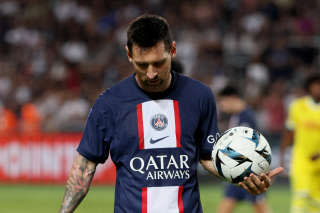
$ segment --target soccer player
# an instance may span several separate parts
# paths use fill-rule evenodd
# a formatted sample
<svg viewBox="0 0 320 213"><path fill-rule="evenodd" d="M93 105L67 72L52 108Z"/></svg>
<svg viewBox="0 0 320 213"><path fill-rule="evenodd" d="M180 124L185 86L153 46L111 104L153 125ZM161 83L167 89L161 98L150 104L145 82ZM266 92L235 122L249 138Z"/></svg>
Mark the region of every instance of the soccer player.
<svg viewBox="0 0 320 213"><path fill-rule="evenodd" d="M115 192L114 212L118 213L139 212L146 213L183 212L198 213L202 212L199 194L197 175L197 166L200 161L204 167L212 173L217 174L211 161L211 153L214 139L218 132L216 117L216 105L210 88L196 81L182 75L178 74L171 70L171 60L176 56L176 44L172 39L168 24L164 18L153 15L144 15L133 20L127 31L127 42L126 49L129 61L136 72L101 94L90 111L80 144L77 149L78 152L70 172L63 201L60 212L72 212L81 201L87 193L97 165L106 161L109 153L116 167L117 173ZM247 178L240 184L251 193L258 194L265 192L270 185L271 178L281 172L283 168L279 168L267 174L253 175Z"/></svg>
<svg viewBox="0 0 320 213"><path fill-rule="evenodd" d="M286 123L286 130L283 136L282 143L280 147L280 165L283 165L285 150L289 145L293 144L291 163L290 178L291 186L293 194L292 198L291 209L291 213L309 213L320 212L320 74L316 73L307 77L305 84L307 95L297 99L290 105L288 116Z"/></svg>
<svg viewBox="0 0 320 213"><path fill-rule="evenodd" d="M236 88L232 86L227 86L221 90L218 95L218 107L219 111L227 114L231 116L229 120L228 128L239 126L246 126L255 129L257 128L255 116L252 110L247 106L246 102L242 99L240 94ZM236 185L228 184L225 189L225 195L224 199L220 202L217 213L232 213L238 202L243 201L250 201L256 213L266 213L270 212L270 211L264 198L264 194L256 195L252 195L248 192L242 188Z"/></svg>

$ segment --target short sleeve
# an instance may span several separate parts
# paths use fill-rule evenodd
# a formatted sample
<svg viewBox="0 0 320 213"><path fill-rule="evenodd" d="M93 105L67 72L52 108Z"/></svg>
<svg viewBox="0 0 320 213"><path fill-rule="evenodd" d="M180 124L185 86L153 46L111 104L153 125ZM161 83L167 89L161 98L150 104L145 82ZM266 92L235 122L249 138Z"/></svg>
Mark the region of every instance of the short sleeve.
<svg viewBox="0 0 320 213"><path fill-rule="evenodd" d="M110 141L110 137L112 130L112 126L110 121L112 120L110 110L106 109L103 110L99 109L99 104L96 102L92 109L90 110L83 134L79 145L77 151L86 158L91 161L98 163L104 163L108 157L109 153Z"/></svg>
<svg viewBox="0 0 320 213"><path fill-rule="evenodd" d="M218 130L217 119L216 104L212 93L209 87L206 94L201 101L200 105L201 111L201 118L199 127L198 132L198 139L200 142L200 158L206 160L211 159L211 153L216 139L219 133Z"/></svg>

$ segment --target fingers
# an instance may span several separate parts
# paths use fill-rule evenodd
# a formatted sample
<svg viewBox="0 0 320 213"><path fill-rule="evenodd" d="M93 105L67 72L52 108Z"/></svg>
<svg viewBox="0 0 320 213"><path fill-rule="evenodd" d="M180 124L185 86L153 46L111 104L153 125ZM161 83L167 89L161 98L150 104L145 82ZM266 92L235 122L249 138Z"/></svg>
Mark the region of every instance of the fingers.
<svg viewBox="0 0 320 213"><path fill-rule="evenodd" d="M263 173L260 175L261 182L262 181L264 183L266 188L268 188L271 184L271 178L267 175Z"/></svg>
<svg viewBox="0 0 320 213"><path fill-rule="evenodd" d="M266 191L267 189L267 185L266 187L265 181L261 180L260 179L259 177L253 174L251 174L249 178L250 179L252 180L255 186L255 188L257 188L256 192L258 193L256 194L260 194Z"/></svg>
<svg viewBox="0 0 320 213"><path fill-rule="evenodd" d="M269 178L271 178L271 179L275 176L283 172L284 168L283 170L283 167L280 167L276 168L272 170L268 173Z"/></svg>
<svg viewBox="0 0 320 213"><path fill-rule="evenodd" d="M267 173L268 174L263 173L258 176L254 175L255 174L250 174L250 176L244 178L244 181L240 182L239 185L240 186L250 193L250 194L255 195L263 193L269 188L271 184L272 178L279 174L283 172L283 168L281 167L277 167L279 168L274 169Z"/></svg>
<svg viewBox="0 0 320 213"><path fill-rule="evenodd" d="M246 190L251 194L255 195L260 194L266 191L268 186L270 185L269 182L267 187L264 181L265 180L269 181L268 180L267 178L264 178L264 180L260 180L256 175L252 174L248 177L245 177L243 182L239 183L240 186Z"/></svg>
<svg viewBox="0 0 320 213"><path fill-rule="evenodd" d="M246 186L247 185L242 182L239 182L239 186L246 190L247 191L251 194L254 195L254 193L251 189Z"/></svg>

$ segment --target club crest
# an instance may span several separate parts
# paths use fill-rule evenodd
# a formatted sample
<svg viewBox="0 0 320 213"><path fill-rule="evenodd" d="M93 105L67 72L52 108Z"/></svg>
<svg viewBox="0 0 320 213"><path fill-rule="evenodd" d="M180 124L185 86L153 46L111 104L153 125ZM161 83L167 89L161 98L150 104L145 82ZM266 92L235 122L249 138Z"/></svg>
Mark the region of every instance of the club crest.
<svg viewBox="0 0 320 213"><path fill-rule="evenodd" d="M168 123L168 120L166 116L162 114L157 114L153 116L151 120L151 125L154 129L159 131L163 130L167 127Z"/></svg>

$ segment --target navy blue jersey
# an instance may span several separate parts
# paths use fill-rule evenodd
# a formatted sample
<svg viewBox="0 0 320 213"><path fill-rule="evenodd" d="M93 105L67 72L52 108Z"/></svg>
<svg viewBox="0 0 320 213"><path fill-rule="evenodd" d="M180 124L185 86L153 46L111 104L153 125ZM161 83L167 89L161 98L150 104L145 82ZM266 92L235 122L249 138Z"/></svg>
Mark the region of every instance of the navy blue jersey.
<svg viewBox="0 0 320 213"><path fill-rule="evenodd" d="M154 94L146 93L137 85L134 74L106 91L98 98L89 114L81 142L77 150L82 155L93 162L102 163L107 159L109 151L117 170L117 175L115 193L115 213L136 212L148 213L173 212L188 212L197 213L202 212L198 188L197 171L197 165L200 159L210 159L214 139L218 132L216 110L216 105L210 88L199 82L173 72L172 84L165 92Z"/></svg>

